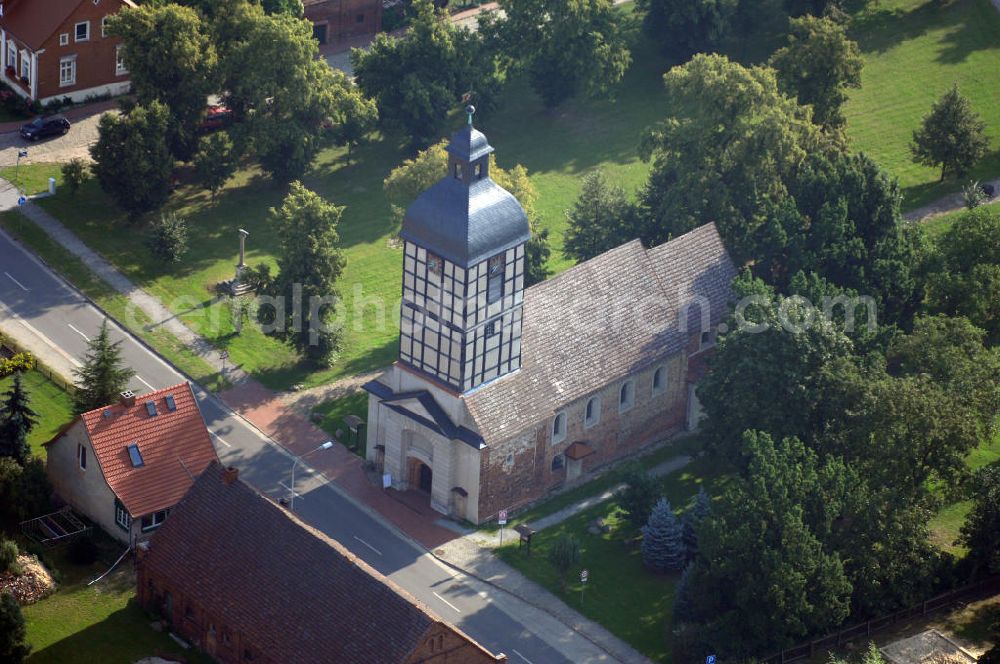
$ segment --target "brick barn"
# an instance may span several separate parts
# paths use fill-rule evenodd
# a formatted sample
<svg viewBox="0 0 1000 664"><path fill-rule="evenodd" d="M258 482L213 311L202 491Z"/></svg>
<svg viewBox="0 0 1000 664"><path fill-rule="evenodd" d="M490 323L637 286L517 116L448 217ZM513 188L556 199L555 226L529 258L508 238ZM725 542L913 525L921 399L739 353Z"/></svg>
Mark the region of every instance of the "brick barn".
<svg viewBox="0 0 1000 664"><path fill-rule="evenodd" d="M320 45L339 42L362 35L376 34L381 28L382 8L382 0L304 0L305 18L313 24L314 36Z"/></svg>
<svg viewBox="0 0 1000 664"><path fill-rule="evenodd" d="M3 0L0 15L0 70L3 80L21 96L44 103L54 99L70 98L75 102L84 101L87 96L105 94L117 95L127 93L130 87L129 73L120 52L121 39L108 35L106 25L107 18L125 7L136 7L132 0Z"/></svg>
<svg viewBox="0 0 1000 664"><path fill-rule="evenodd" d="M163 616L174 631L224 664L313 664L324 662L343 664L479 664L507 662L505 655L494 656L461 631L442 621L427 608L332 539L311 528L239 479L236 471L215 463L206 469L156 536L137 550L137 592L140 605Z"/></svg>
<svg viewBox="0 0 1000 664"><path fill-rule="evenodd" d="M582 263L549 280L525 290L523 277L528 221L518 201L489 178L489 141L469 123L450 140L448 175L418 197L406 213L400 235L404 242L400 358L387 372L364 387L369 393L367 457L391 476L392 487L426 492L433 509L477 524L495 518L499 510L519 508L667 436L696 426L701 413L693 388L705 371L704 354L714 345L715 331L728 314L735 269L713 223L647 250L637 239Z"/></svg>

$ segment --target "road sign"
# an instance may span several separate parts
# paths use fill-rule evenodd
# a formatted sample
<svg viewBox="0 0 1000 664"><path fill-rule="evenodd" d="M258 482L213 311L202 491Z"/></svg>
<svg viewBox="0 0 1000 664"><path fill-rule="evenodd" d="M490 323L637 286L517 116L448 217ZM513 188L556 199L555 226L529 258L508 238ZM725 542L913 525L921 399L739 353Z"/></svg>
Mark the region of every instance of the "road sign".
<svg viewBox="0 0 1000 664"><path fill-rule="evenodd" d="M498 516L498 525L502 526L507 524L507 520L508 514L507 510L500 510Z"/></svg>
<svg viewBox="0 0 1000 664"><path fill-rule="evenodd" d="M710 655L706 657L706 664L716 664L716 656L714 655Z"/></svg>
<svg viewBox="0 0 1000 664"><path fill-rule="evenodd" d="M585 583L588 581L589 577L589 572L586 568L581 571L580 577L581 583Z"/></svg>
<svg viewBox="0 0 1000 664"><path fill-rule="evenodd" d="M392 483L392 478L391 473L384 473L382 478L383 488L386 489L391 487Z"/></svg>
<svg viewBox="0 0 1000 664"><path fill-rule="evenodd" d="M23 206L27 203L27 199L24 195L20 195L18 198L18 202L17 200L19 206Z"/></svg>

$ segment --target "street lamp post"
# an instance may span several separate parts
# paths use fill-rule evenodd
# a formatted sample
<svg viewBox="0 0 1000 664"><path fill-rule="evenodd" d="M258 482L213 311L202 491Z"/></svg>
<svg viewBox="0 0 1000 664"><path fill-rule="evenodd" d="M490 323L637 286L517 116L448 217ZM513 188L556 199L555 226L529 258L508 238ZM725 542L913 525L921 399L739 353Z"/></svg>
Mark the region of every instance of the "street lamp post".
<svg viewBox="0 0 1000 664"><path fill-rule="evenodd" d="M26 158L28 154L27 150L18 150L16 161L14 182L16 190L20 191L19 184L19 164L21 159Z"/></svg>
<svg viewBox="0 0 1000 664"><path fill-rule="evenodd" d="M314 449L309 451L294 459L291 472L291 476L289 510L294 512L294 502L296 494L295 489L295 474L298 463L306 456L318 451L330 449L333 445L333 441L327 441Z"/></svg>

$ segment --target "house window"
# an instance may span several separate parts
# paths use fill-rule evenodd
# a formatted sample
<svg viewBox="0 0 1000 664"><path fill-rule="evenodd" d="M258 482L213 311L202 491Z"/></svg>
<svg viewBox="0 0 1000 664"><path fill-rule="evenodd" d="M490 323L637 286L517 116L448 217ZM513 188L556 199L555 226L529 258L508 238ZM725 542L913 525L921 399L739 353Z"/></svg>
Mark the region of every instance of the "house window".
<svg viewBox="0 0 1000 664"><path fill-rule="evenodd" d="M357 14L356 17L356 23L360 24L365 22L365 15L363 14Z"/></svg>
<svg viewBox="0 0 1000 664"><path fill-rule="evenodd" d="M16 46L13 41L8 41L7 66L12 70L16 71L17 67L17 51Z"/></svg>
<svg viewBox="0 0 1000 664"><path fill-rule="evenodd" d="M599 397L592 397L587 403L585 411L584 425L588 428L597 424L600 420L600 414L601 406Z"/></svg>
<svg viewBox="0 0 1000 664"><path fill-rule="evenodd" d="M128 73L127 67L126 67L121 45L116 46L116 60L115 64L116 70L116 75L122 75Z"/></svg>
<svg viewBox="0 0 1000 664"><path fill-rule="evenodd" d="M709 347L714 346L715 342L715 335L714 331L709 330L701 332L699 350L702 350Z"/></svg>
<svg viewBox="0 0 1000 664"><path fill-rule="evenodd" d="M566 438L566 413L558 413L553 420L552 429L552 443L555 444L562 441Z"/></svg>
<svg viewBox="0 0 1000 664"><path fill-rule="evenodd" d="M156 529L163 523L167 515L167 510L162 510L152 514L142 517L141 524L142 529L144 532Z"/></svg>
<svg viewBox="0 0 1000 664"><path fill-rule="evenodd" d="M132 522L131 516L122 504L116 502L115 509L115 521L118 526L127 531L130 529Z"/></svg>
<svg viewBox="0 0 1000 664"><path fill-rule="evenodd" d="M652 385L652 394L657 395L663 393L666 388L666 368L661 366L654 371Z"/></svg>
<svg viewBox="0 0 1000 664"><path fill-rule="evenodd" d="M551 471L556 472L562 469L565 463L564 459L564 455L560 454L553 457L551 464Z"/></svg>
<svg viewBox="0 0 1000 664"><path fill-rule="evenodd" d="M440 257L428 252L427 255L427 267L428 273L440 276L442 272L443 261Z"/></svg>
<svg viewBox="0 0 1000 664"><path fill-rule="evenodd" d="M78 444L78 455L79 467L85 471L87 467L87 449L82 444Z"/></svg>
<svg viewBox="0 0 1000 664"><path fill-rule="evenodd" d="M631 409L634 405L634 381L630 380L622 384L619 394L619 412L624 412Z"/></svg>
<svg viewBox="0 0 1000 664"><path fill-rule="evenodd" d="M59 45L62 46L68 45L69 41L69 34L67 33L61 33L59 37Z"/></svg>
<svg viewBox="0 0 1000 664"><path fill-rule="evenodd" d="M76 84L76 59L75 55L70 57L62 58L60 61L59 74L59 82L60 86L68 86Z"/></svg>
<svg viewBox="0 0 1000 664"><path fill-rule="evenodd" d="M501 299L503 294L504 269L505 265L504 259L504 255L501 254L490 258L488 262L487 285L487 303L493 303Z"/></svg>
<svg viewBox="0 0 1000 664"><path fill-rule="evenodd" d="M30 61L28 53L26 50L21 50L21 77L25 82L29 81L30 77Z"/></svg>
<svg viewBox="0 0 1000 664"><path fill-rule="evenodd" d="M498 330L498 321L496 320L488 322L485 328L485 334L487 338L493 337L497 334Z"/></svg>
<svg viewBox="0 0 1000 664"><path fill-rule="evenodd" d="M108 21L109 16L104 16L101 21L101 37L106 39L107 35Z"/></svg>
<svg viewBox="0 0 1000 664"><path fill-rule="evenodd" d="M85 21L75 24L75 42L89 41L90 35L90 21Z"/></svg>
<svg viewBox="0 0 1000 664"><path fill-rule="evenodd" d="M243 659L246 661L253 661L254 657L252 651L249 649L245 649Z"/></svg>
<svg viewBox="0 0 1000 664"><path fill-rule="evenodd" d="M477 163L474 168L474 175L477 180L482 179L483 175L482 163Z"/></svg>
<svg viewBox="0 0 1000 664"><path fill-rule="evenodd" d="M462 164L456 163L454 166L454 178L458 180L462 180Z"/></svg>

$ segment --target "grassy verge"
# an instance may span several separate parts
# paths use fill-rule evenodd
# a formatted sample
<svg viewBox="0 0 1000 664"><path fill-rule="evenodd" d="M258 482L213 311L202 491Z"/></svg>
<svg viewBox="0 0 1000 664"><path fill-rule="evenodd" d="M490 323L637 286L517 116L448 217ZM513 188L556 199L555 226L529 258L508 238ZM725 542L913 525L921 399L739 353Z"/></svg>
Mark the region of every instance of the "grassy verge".
<svg viewBox="0 0 1000 664"><path fill-rule="evenodd" d="M368 416L368 393L360 390L354 393L322 403L313 409L313 414L323 418L317 424L326 432L348 446L348 449L363 457L365 453L364 444L364 431L360 432L358 441L349 440L350 433L343 419L351 414L366 421ZM337 436L339 430L341 435Z"/></svg>
<svg viewBox="0 0 1000 664"><path fill-rule="evenodd" d="M955 0L949 3L930 0L881 0L855 16L851 26L851 36L859 42L865 58L861 89L852 91L846 107L847 131L853 148L865 151L884 168L899 178L904 194L904 208L914 208L957 190L969 179L991 179L1000 173L1000 89L995 83L996 73L1000 68L1000 14L989 0ZM965 180L939 183L939 170L913 164L909 150L912 134L933 104L955 82L986 123L993 149Z"/></svg>
<svg viewBox="0 0 1000 664"><path fill-rule="evenodd" d="M26 664L130 664L142 658L159 655L183 655L188 664L207 664L211 660L196 652L183 650L164 633L158 633L151 629L150 621L135 601L135 580L130 561L126 560L111 574L103 580L88 587L87 583L107 570L122 551L105 542L100 560L93 565L81 566L71 565L58 553L52 557L62 577L58 590L47 598L23 608L29 640L33 650Z"/></svg>
<svg viewBox="0 0 1000 664"><path fill-rule="evenodd" d="M28 440L33 454L42 458L45 456L42 444L50 439L66 424L73 418L72 397L45 376L37 371L31 371L22 375L23 384L30 398L30 406L38 416L38 423L29 435ZM4 394L11 388L14 378L10 376L0 380L0 395Z"/></svg>
<svg viewBox="0 0 1000 664"><path fill-rule="evenodd" d="M218 391L226 388L227 382L217 371L166 330L151 327L152 320L141 311L131 306L126 297L115 291L80 260L51 239L30 220L16 212L0 213L0 227L28 247L54 270L82 291L104 310L155 349L170 362L209 390Z"/></svg>
<svg viewBox="0 0 1000 664"><path fill-rule="evenodd" d="M48 191L48 180L51 176L57 179L57 190L62 183L61 164L43 163L22 164L17 167L7 167L0 169L0 178L6 179L28 195L32 195Z"/></svg>

